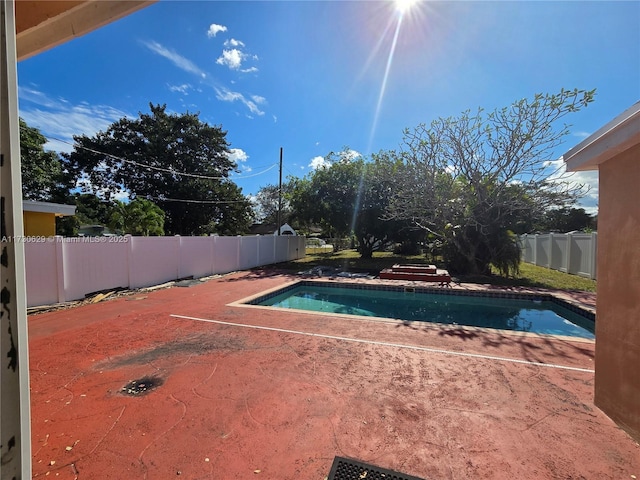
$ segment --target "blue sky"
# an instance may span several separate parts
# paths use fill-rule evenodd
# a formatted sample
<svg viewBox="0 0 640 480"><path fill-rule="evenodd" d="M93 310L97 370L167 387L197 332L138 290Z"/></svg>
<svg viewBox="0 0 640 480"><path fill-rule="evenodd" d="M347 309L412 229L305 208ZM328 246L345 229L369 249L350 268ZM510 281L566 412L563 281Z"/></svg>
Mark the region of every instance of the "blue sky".
<svg viewBox="0 0 640 480"><path fill-rule="evenodd" d="M403 129L480 107L491 111L538 92L554 93L563 88L597 89L596 102L566 120L572 125L570 135L556 153L556 158L640 99L640 2L419 2L404 13L399 29L397 6L393 1L161 1L98 30L18 63L20 115L32 126L38 127L46 136L70 142L73 134L93 135L120 118L148 111L149 102L164 104L173 112L199 112L202 120L225 129L241 171L234 179L246 195L256 194L261 186L278 183L279 148L284 147L284 175L305 176L327 153L348 147L362 154L399 148ZM597 200L597 173L575 175L574 179L592 184L592 191L580 204L593 211ZM70 145L52 139L48 146L55 151L70 151Z"/></svg>

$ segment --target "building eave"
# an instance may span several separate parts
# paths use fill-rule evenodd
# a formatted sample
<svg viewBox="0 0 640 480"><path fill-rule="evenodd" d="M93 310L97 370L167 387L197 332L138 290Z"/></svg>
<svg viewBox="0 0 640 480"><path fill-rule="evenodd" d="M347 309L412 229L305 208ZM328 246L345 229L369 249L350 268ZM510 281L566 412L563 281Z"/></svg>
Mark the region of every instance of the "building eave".
<svg viewBox="0 0 640 480"><path fill-rule="evenodd" d="M76 212L76 205L69 205L46 202L27 200L23 200L23 211L28 212L49 213L58 216L73 216Z"/></svg>
<svg viewBox="0 0 640 480"><path fill-rule="evenodd" d="M616 156L622 152L640 143L640 102L638 102L602 127L563 155L568 171L575 171L596 170L600 164Z"/></svg>
<svg viewBox="0 0 640 480"><path fill-rule="evenodd" d="M23 60L74 38L81 36L138 10L157 0L77 0L73 1L63 0L20 0L15 2L16 8L16 46L18 61Z"/></svg>

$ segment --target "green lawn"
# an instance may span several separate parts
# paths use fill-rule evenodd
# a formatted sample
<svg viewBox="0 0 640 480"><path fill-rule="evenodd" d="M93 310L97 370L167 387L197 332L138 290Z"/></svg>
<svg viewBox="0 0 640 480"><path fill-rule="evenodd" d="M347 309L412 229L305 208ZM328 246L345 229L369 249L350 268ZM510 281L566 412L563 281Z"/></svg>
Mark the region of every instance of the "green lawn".
<svg viewBox="0 0 640 480"><path fill-rule="evenodd" d="M317 266L325 266L339 268L353 272L369 272L374 274L397 263L405 263L428 264L423 255L409 256L398 255L390 252L375 252L372 259L361 259L358 253L354 250L344 250L336 253L318 254L308 254L302 259L277 265L286 269L297 271L307 270ZM536 287L560 290L571 290L595 292L596 288L596 281L525 263L521 263L520 272L516 277L505 277L495 273L490 276L458 276L459 281L471 283L487 283L496 285Z"/></svg>

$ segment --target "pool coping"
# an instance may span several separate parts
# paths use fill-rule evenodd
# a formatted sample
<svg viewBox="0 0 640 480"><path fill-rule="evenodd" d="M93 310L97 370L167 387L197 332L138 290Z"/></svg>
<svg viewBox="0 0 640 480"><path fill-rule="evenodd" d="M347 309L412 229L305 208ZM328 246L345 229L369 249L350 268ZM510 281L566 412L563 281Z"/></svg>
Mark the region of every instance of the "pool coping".
<svg viewBox="0 0 640 480"><path fill-rule="evenodd" d="M595 323L596 319L595 312L591 309L555 295L551 292L545 291L521 291L517 292L500 290L433 287L411 284L369 283L355 282L351 279L307 279L294 280L229 303L225 306L278 311L346 319L353 319L363 321L372 321L381 323L400 324L414 323L407 320L327 312L316 312L299 309L257 305L249 302L256 302L265 300L301 285L334 286L338 285L358 290L401 291L412 291L418 293L426 293L457 296L465 296L495 298L549 301L580 315ZM501 334L550 338L588 343L595 343L595 339L571 336L479 327L474 326L442 324L427 322L420 322L424 328L443 329L457 329L463 331L495 332Z"/></svg>

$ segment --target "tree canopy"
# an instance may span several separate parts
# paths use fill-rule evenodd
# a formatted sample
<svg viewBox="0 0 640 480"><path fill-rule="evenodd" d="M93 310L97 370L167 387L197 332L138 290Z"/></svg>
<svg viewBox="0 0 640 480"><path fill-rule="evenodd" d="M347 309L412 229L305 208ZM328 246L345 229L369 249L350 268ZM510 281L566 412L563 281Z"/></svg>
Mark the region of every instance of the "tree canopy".
<svg viewBox="0 0 640 480"><path fill-rule="evenodd" d="M569 132L568 124L556 125L562 118L587 106L594 99L594 91L562 90L556 94L537 94L531 99L522 99L509 106L486 114L481 108L475 113L467 111L458 117L436 119L428 126L424 124L405 130L401 151L389 153L403 163L395 185L395 192L386 213L388 219L409 220L443 241L445 260L453 271L488 274L492 264L505 273L518 269L520 255L518 244L510 231L516 219L529 215L538 215L553 206L565 206L575 201L582 192L581 188L557 176L551 165L554 150Z"/></svg>
<svg viewBox="0 0 640 480"><path fill-rule="evenodd" d="M126 234L146 236L160 236L164 234L164 222L165 214L159 207L149 200L141 199L137 199L126 204L120 201L116 200L111 212L108 225L111 230L121 234Z"/></svg>
<svg viewBox="0 0 640 480"><path fill-rule="evenodd" d="M355 235L357 242L357 248L362 257L370 259L374 251L383 249L394 241L400 241L401 232L408 222L393 220L386 220L382 218L393 192L391 187L398 163L383 152L375 156L373 161L367 162L361 157L354 157L348 149L342 152L328 154L323 165L304 178L293 183L291 204L296 217L321 226L332 237L343 238Z"/></svg>
<svg viewBox="0 0 640 480"><path fill-rule="evenodd" d="M549 210L541 221L539 222L538 229L542 231L546 231L566 233L573 231L587 231L596 229L596 219L582 208L565 208L553 209Z"/></svg>
<svg viewBox="0 0 640 480"><path fill-rule="evenodd" d="M123 118L112 124L107 130L92 137L75 136L74 151L65 156L72 171L79 179L84 192L100 193L108 199L124 189L133 201L138 198L154 201L165 213L165 229L168 234L194 235L210 233L233 234L243 233L249 226L252 216L250 203L241 190L228 176L238 167L230 158L226 132L218 126L211 126L201 121L197 113L168 114L165 105L150 105L150 114L140 113L137 119Z"/></svg>
<svg viewBox="0 0 640 480"><path fill-rule="evenodd" d="M257 220L267 224L276 224L278 220L278 212L281 197L281 216L280 220L282 224L287 223L291 223L293 213L291 205L291 200L292 190L294 183L284 182L282 185L282 193L280 196L280 186L270 184L261 188L257 194L255 200L255 216Z"/></svg>
<svg viewBox="0 0 640 480"><path fill-rule="evenodd" d="M20 134L22 190L24 200L30 200L56 202L66 202L69 198L69 192L73 185L73 178L66 170L57 153L53 151L45 151L44 146L47 142L46 137L36 128L28 126L24 120L19 118Z"/></svg>

